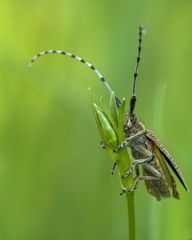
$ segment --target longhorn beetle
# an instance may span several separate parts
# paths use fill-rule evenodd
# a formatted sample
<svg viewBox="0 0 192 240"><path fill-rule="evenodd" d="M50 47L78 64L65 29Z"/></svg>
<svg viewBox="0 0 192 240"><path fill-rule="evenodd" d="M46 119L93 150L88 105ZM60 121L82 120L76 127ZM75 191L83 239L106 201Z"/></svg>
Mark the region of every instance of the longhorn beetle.
<svg viewBox="0 0 192 240"><path fill-rule="evenodd" d="M125 178L129 176L134 170L136 174L133 187L130 189L123 189L123 192L130 191L132 192L135 191L141 181L145 180L146 187L149 193L154 196L157 200L161 200L161 198L174 196L173 197L179 200L179 194L176 187L176 183L170 171L169 166L178 178L185 189L189 191L184 179L180 171L169 152L165 148L160 142L156 135L150 130L147 130L143 124L136 117L134 112L136 101L136 81L139 67L141 52L142 39L142 35L144 28L140 26L139 31L138 51L136 64L135 71L133 77L132 95L130 101L130 108L129 112L124 112L124 126L125 140L114 149L114 152L118 152L125 147L130 147L133 160L130 167L127 171L123 177ZM104 84L110 93L112 93L112 89L108 83L99 71L90 63L79 57L67 52L60 50L48 50L39 53L31 59L30 65L38 58L44 55L49 54L62 54L68 56L77 60L86 65L95 72L95 73ZM116 96L116 104L118 108L121 103L119 99ZM140 173L142 168L142 174Z"/></svg>

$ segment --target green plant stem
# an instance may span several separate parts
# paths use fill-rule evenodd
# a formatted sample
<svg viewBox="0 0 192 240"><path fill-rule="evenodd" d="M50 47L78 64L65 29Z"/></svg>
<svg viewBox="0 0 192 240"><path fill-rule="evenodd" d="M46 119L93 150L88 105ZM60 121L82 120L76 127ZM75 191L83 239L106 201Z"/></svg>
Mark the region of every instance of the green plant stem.
<svg viewBox="0 0 192 240"><path fill-rule="evenodd" d="M135 240L135 214L134 197L134 193L130 192L127 192L126 195L127 202L128 214L128 239L131 240Z"/></svg>
<svg viewBox="0 0 192 240"><path fill-rule="evenodd" d="M135 229L136 231L135 224L135 215L134 196L134 192L130 192L126 191L126 197L128 212L128 240L135 240ZM130 160L126 149L122 149L120 153L119 152L120 157L118 166L119 168L120 176L124 176L125 173L130 166ZM130 177L124 178L121 177L121 183L122 185L125 189L130 188L133 186L134 181L132 177L132 175L128 176Z"/></svg>
<svg viewBox="0 0 192 240"><path fill-rule="evenodd" d="M128 189L132 189L134 182L132 174L125 178L123 177L128 169L130 168L130 158L126 147L122 148L119 152L114 152L114 148L119 144L123 142L125 138L124 127L124 117L125 99L123 99L119 110L116 105L116 100L115 95L113 92L110 99L110 112L106 107L102 98L101 100L102 106L103 104L103 109L97 106L94 102L92 95L90 93L92 104L92 106L95 117L100 133L103 142L105 146L106 150L114 162L117 163L119 171L121 184L122 187L126 192L127 201L128 209L128 232L129 240L135 240L135 219L134 198L134 193L126 191Z"/></svg>
<svg viewBox="0 0 192 240"><path fill-rule="evenodd" d="M134 192L130 192L126 191L126 198L128 214L128 240L135 240L136 231L135 222L135 213L134 196ZM130 162L128 157L126 157L127 152L126 149L122 149L122 152L120 153L121 157L119 163L119 169L120 175L123 176L130 165ZM129 177L125 178L123 178L121 177L121 183L124 188L131 188L133 185L134 180L133 179L131 175Z"/></svg>
<svg viewBox="0 0 192 240"><path fill-rule="evenodd" d="M135 215L134 196L134 192L130 192L126 191L126 197L128 212L128 240L135 240L135 229L136 231L135 224ZM119 164L118 163L119 171L121 176L124 176L125 173L130 166L130 162L129 157L125 156L128 155L128 154L126 149L122 149L121 152L120 154L119 152L120 157ZM134 181L132 177L132 175L128 176L130 177L124 178L121 177L121 182L122 186L126 189L128 188L130 189L133 185Z"/></svg>
<svg viewBox="0 0 192 240"><path fill-rule="evenodd" d="M132 173L129 177L125 178L121 177L126 173L127 169L129 169L131 161L128 153L126 148L124 148L120 150L119 155L119 160L118 165L121 178L121 183L124 189L130 188L133 186L134 182L132 175ZM128 211L128 240L135 240L135 213L134 198L134 194L135 193L126 191L126 196ZM120 108L119 115L119 123L123 123L122 124L119 124L118 133L118 135L120 143L124 140L124 129L123 124L124 111L121 110L124 110L125 101L123 98L122 104Z"/></svg>

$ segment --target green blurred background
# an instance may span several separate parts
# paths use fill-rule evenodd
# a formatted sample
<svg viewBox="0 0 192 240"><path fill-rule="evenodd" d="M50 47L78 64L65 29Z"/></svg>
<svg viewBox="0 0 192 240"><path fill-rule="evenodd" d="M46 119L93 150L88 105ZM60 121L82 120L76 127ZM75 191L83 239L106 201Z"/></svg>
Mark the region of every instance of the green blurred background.
<svg viewBox="0 0 192 240"><path fill-rule="evenodd" d="M190 188L192 188L190 176L192 165L191 143L192 129L191 95L192 81L191 67L192 45L192 0L158 1L140 1L122 0L118 1L62 0L55 1L35 0L30 1L16 0L1 0L0 5L0 201L0 240L46 240L103 239L108 240L127 239L127 212L125 198L119 196L120 189L118 175L110 176L112 163L105 152L100 149L100 139L90 105L88 87L91 87L96 99L103 95L107 101L110 95L94 74L85 66L64 56L46 56L35 63L32 69L26 68L30 58L41 50L50 49L62 49L78 55L92 62L104 75L120 98L125 97L128 101L131 93L132 78L136 60L138 25L142 22L148 31L143 40L142 59L137 86L138 99L136 109L136 113L149 129L154 129L172 154L183 173ZM178 188L182 200L168 199L158 202L148 194L143 183L135 194L136 204L137 239L157 240L164 239L192 239L192 193L186 193L178 181Z"/></svg>

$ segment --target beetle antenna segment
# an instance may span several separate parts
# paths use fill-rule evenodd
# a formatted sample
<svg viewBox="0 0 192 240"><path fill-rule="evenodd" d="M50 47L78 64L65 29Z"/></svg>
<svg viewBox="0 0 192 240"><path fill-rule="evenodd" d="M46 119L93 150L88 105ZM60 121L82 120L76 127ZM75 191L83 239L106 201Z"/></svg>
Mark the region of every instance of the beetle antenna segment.
<svg viewBox="0 0 192 240"><path fill-rule="evenodd" d="M103 76L92 64L85 60L80 57L76 56L73 54L66 52L62 50L46 50L48 51L43 51L34 56L31 60L29 64L29 67L31 67L33 62L38 58L44 55L51 54L58 54L65 55L67 56L75 59L89 67L99 78L104 84L106 88L107 88L110 93L114 92L113 91L108 83ZM119 99L116 96L116 103L118 107L119 107L121 103Z"/></svg>
<svg viewBox="0 0 192 240"><path fill-rule="evenodd" d="M133 79L133 83L132 96L130 102L130 112L132 115L135 106L136 100L136 81L138 74L139 65L141 57L141 51L142 39L142 35L144 32L144 28L143 26L139 26L139 32L138 45L138 49L137 60L134 74Z"/></svg>

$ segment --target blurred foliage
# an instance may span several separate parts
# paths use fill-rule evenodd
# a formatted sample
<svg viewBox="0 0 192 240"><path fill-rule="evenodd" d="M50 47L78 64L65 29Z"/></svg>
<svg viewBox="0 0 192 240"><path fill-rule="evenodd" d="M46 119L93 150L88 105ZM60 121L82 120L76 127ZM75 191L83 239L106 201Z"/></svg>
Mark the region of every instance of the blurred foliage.
<svg viewBox="0 0 192 240"><path fill-rule="evenodd" d="M0 239L5 240L93 239L127 239L127 213L125 199L119 196L120 187L118 177L110 175L111 163L106 153L100 149L100 140L89 101L88 89L89 85L99 98L102 94L106 98L109 94L93 73L83 65L64 56L47 56L37 61L31 70L27 68L28 62L33 55L44 49L62 49L81 56L93 63L105 76L120 99L124 97L128 100L131 94L132 76L136 60L138 24L143 23L148 31L143 40L142 59L137 86L138 99L136 109L137 116L150 128L154 130L173 155L183 173L191 189L191 146L192 126L191 98L192 78L191 74L192 36L192 0L146 1L116 1L60 0L56 1L34 0L30 1L14 0L1 0L0 5L0 153ZM136 207L138 239L192 239L191 209L192 193L187 193L178 182L181 200L168 199L158 203L148 194L143 183L136 192Z"/></svg>

